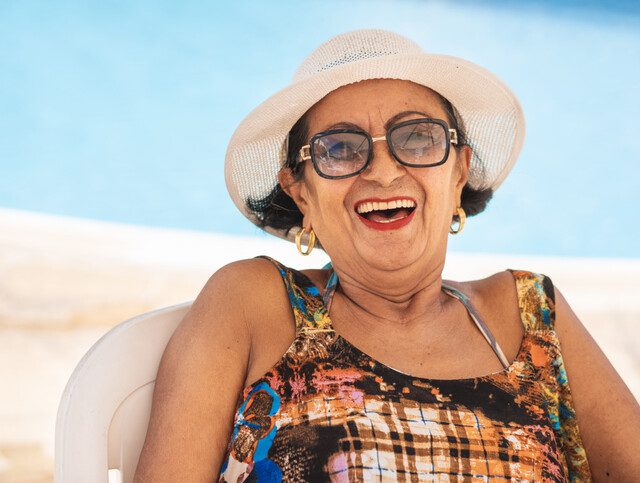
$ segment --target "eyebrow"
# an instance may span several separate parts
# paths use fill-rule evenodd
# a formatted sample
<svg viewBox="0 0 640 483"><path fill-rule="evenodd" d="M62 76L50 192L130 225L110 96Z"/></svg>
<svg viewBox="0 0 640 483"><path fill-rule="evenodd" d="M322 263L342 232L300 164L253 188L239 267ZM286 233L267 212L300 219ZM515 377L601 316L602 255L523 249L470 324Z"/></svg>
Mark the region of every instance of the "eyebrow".
<svg viewBox="0 0 640 483"><path fill-rule="evenodd" d="M425 117L433 117L428 114L423 112L417 111L403 111L401 112L396 114L387 120L385 124L384 125L385 130L389 129L389 127L405 116L415 114L421 115Z"/></svg>
<svg viewBox="0 0 640 483"><path fill-rule="evenodd" d="M425 117L433 117L428 114L420 111L403 111L396 114L387 120L384 125L385 130L388 130L391 125L392 125L402 118L406 116L415 114L424 116ZM363 129L356 124L349 122L340 122L329 126L326 130L341 128L355 128L361 130Z"/></svg>

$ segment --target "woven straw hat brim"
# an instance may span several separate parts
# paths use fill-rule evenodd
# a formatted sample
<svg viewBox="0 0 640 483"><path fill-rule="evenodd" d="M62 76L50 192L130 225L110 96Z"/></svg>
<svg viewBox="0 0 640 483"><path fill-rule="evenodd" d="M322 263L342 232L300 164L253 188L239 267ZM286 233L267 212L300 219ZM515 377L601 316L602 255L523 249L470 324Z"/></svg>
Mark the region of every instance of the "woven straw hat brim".
<svg viewBox="0 0 640 483"><path fill-rule="evenodd" d="M228 190L234 203L249 220L257 224L256 216L246 205L247 198L260 199L268 195L277 184L277 174L286 158L285 140L291 128L306 111L330 92L342 86L367 79L384 78L408 80L431 88L449 100L458 111L466 128L468 139L474 151L470 167L468 184L475 189L497 189L511 170L522 148L525 132L525 121L520 103L508 87L490 71L469 61L452 56L414 52L353 61L328 68L293 83L271 96L250 112L238 126L229 142L225 158L225 179ZM293 242L296 231L296 227L286 236L284 232L267 227L266 232Z"/></svg>

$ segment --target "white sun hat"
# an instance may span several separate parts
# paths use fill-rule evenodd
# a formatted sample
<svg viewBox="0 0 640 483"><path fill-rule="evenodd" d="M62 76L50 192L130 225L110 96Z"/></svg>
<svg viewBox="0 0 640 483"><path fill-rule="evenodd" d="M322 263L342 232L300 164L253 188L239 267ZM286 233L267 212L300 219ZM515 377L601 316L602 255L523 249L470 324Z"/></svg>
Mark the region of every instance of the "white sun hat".
<svg viewBox="0 0 640 483"><path fill-rule="evenodd" d="M230 139L225 156L225 177L227 188L235 204L250 221L260 227L260 220L247 204L248 199L257 200L267 197L278 183L277 173L286 162L288 133L301 116L326 95L339 87L366 79L387 78L407 80L429 87L447 99L457 110L465 127L469 144L473 150L467 185L476 190L491 188L494 192L510 172L522 148L525 132L524 116L518 100L508 86L487 69L459 57L427 53L413 41L396 33L379 29L362 29L341 34L331 38L312 52L295 71L291 84L271 96L250 112L241 122ZM287 235L284 231L265 226L266 231L279 237L293 241L296 231L295 226Z"/></svg>

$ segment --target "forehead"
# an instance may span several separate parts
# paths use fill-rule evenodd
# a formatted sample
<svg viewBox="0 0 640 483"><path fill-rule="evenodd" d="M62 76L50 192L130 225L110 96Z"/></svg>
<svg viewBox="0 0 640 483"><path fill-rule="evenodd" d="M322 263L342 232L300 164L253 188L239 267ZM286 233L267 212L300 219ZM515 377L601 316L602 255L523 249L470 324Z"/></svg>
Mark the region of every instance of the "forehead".
<svg viewBox="0 0 640 483"><path fill-rule="evenodd" d="M409 81L397 79L370 79L342 86L331 92L315 104L308 112L307 118L310 126L319 127L327 123L342 121L371 124L379 122L383 123L392 116L401 111L420 111L431 117L446 119L446 114L440 97L436 92L422 85Z"/></svg>

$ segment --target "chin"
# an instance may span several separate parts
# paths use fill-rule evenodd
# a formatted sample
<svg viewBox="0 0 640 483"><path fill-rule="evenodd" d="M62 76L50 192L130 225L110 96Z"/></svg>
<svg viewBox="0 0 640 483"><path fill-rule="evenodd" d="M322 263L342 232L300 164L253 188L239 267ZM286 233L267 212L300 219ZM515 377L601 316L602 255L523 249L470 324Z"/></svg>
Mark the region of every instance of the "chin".
<svg viewBox="0 0 640 483"><path fill-rule="evenodd" d="M383 270L390 270L399 269L413 264L419 261L423 256L424 250L418 250L415 244L410 241L401 241L399 239L397 243L382 243L378 245L369 245L360 250L360 255L371 267Z"/></svg>

